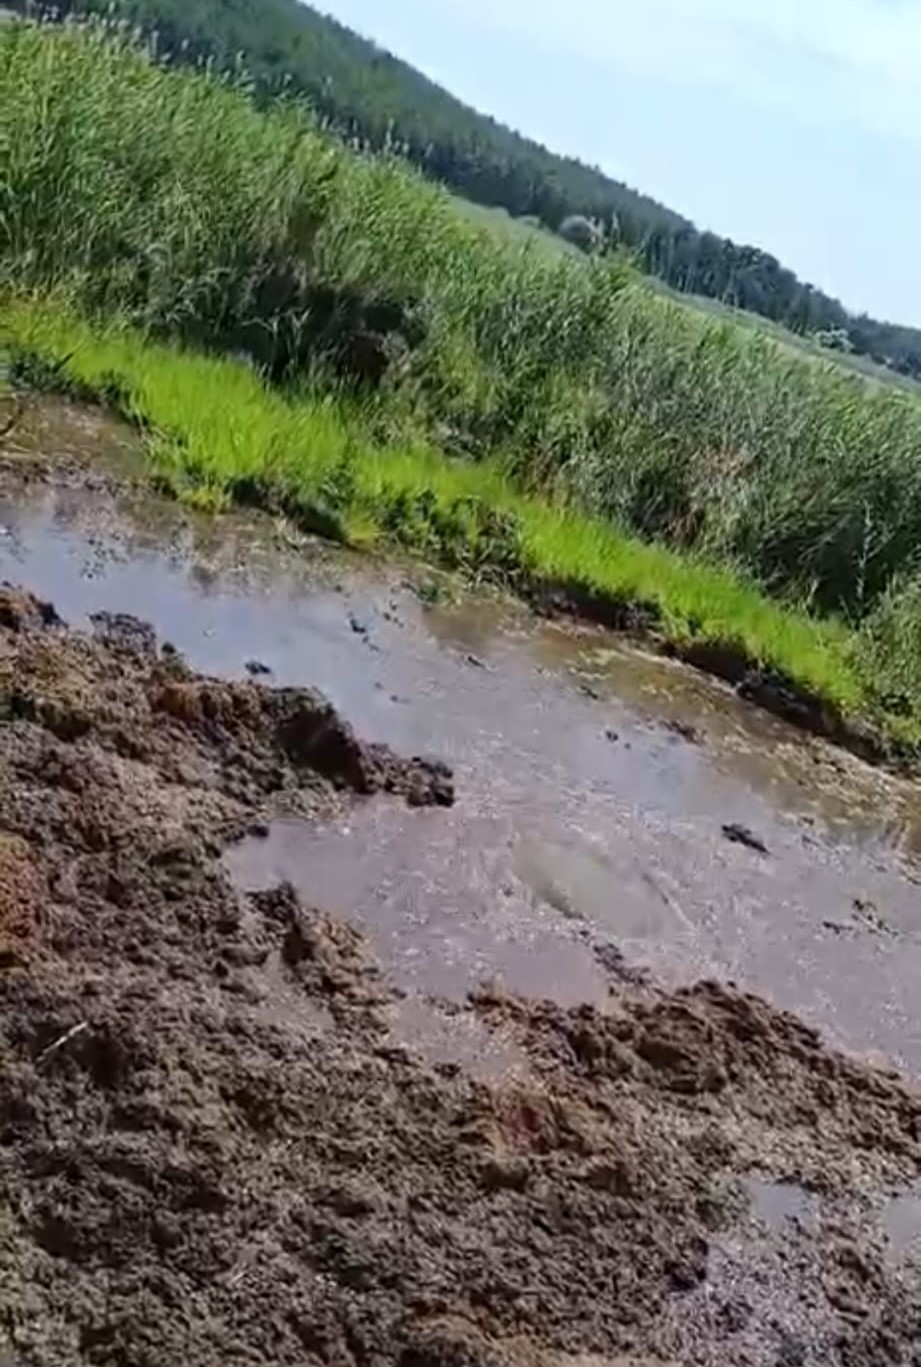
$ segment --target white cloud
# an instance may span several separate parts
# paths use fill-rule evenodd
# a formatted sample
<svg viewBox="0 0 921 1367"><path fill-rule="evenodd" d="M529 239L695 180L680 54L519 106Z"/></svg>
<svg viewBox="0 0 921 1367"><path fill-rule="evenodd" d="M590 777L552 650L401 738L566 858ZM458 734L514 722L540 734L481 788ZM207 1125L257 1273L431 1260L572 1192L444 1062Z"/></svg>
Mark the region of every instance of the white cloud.
<svg viewBox="0 0 921 1367"><path fill-rule="evenodd" d="M553 147L593 162L716 231L765 246L786 263L855 307L898 318L921 317L921 283L903 270L915 247L916 224L921 213L921 177L912 172L921 150L921 0L462 0L320 0L348 23L368 32L474 104Z"/></svg>

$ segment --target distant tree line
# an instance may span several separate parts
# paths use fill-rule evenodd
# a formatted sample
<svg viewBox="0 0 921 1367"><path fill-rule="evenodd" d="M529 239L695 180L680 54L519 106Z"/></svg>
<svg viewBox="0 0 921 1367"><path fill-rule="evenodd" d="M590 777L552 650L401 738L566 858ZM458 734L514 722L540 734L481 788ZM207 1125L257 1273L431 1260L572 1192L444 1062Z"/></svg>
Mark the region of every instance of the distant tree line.
<svg viewBox="0 0 921 1367"><path fill-rule="evenodd" d="M55 13L116 13L148 32L155 31L162 49L181 61L213 60L223 68L243 63L261 93L272 94L284 86L307 97L318 113L337 133L360 147L400 153L424 173L480 205L503 208L515 218L529 218L570 236L574 217L589 221L604 244L619 243L632 250L645 269L678 291L706 296L766 317L799 333L846 340L846 348L921 379L921 330L851 315L839 301L800 279L766 251L705 232L666 207L574 159L561 157L462 103L413 68L299 0L57 0ZM4 0L13 9L31 13L46 7L35 0Z"/></svg>

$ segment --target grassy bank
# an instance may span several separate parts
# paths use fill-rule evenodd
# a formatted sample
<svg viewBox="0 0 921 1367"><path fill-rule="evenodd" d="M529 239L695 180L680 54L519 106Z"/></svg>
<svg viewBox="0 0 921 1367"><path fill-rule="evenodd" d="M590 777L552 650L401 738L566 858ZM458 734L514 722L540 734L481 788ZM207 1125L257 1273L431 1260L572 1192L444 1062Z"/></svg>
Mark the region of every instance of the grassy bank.
<svg viewBox="0 0 921 1367"><path fill-rule="evenodd" d="M126 325L92 325L59 302L19 297L2 303L0 337L21 373L44 384L106 399L144 430L153 473L181 497L215 508L239 498L278 508L302 524L363 546L389 540L448 564L497 575L523 592L560 591L572 601L638 606L652 615L656 634L682 653L693 647L714 646L775 671L846 716L861 715L873 705L856 660L853 637L837 623L817 621L783 608L734 574L627 536L605 522L518 492L501 467L448 459L422 442L384 448L368 439L361 406L348 398L314 394L286 397L270 389L247 364L153 342Z"/></svg>

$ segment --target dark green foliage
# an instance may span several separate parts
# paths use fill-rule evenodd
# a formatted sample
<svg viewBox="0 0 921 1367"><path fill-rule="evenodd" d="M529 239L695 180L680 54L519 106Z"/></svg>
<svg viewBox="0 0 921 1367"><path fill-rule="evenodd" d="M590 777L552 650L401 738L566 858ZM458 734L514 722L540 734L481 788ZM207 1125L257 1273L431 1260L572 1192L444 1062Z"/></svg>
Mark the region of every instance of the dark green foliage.
<svg viewBox="0 0 921 1367"><path fill-rule="evenodd" d="M603 245L604 239L601 230L589 219L581 215L570 215L560 224L559 233L561 237L587 254L600 250Z"/></svg>
<svg viewBox="0 0 921 1367"><path fill-rule="evenodd" d="M44 393L57 393L66 394L72 392L72 382L66 376L66 359L50 359L28 347L14 346L8 351L7 366L9 379L17 387Z"/></svg>
<svg viewBox="0 0 921 1367"><path fill-rule="evenodd" d="M921 696L921 576L908 570L895 577L863 625L862 638L867 678L871 681L878 705L895 715L908 715Z"/></svg>
<svg viewBox="0 0 921 1367"><path fill-rule="evenodd" d="M346 285L334 286L311 277L300 262L287 262L270 266L237 289L229 284L225 310L218 324L206 317L201 324L191 320L182 332L188 340L215 346L224 351L246 353L274 384L293 378L315 364L327 366L342 382L359 387L378 389L395 355L421 341L425 332L420 319L405 302Z"/></svg>
<svg viewBox="0 0 921 1367"><path fill-rule="evenodd" d="M181 61L214 60L220 68L237 70L241 62L260 90L270 95L288 87L309 98L319 115L355 146L398 151L429 176L446 183L475 202L505 207L516 217L531 215L554 229L573 211L607 222L618 209L641 220L681 226L681 217L574 160L563 159L459 102L416 70L299 0L61 0L53 5L41 0L12 0L12 9L31 14L116 14L158 36L160 50Z"/></svg>
<svg viewBox="0 0 921 1367"><path fill-rule="evenodd" d="M328 471L316 489L309 491L300 489L295 492L286 491L265 475L248 475L229 479L226 491L236 504L271 511L287 518L301 531L332 541L345 543L348 539L345 517L354 496L354 475L347 456L340 463ZM188 487L195 488L196 472L186 456L183 475L188 477ZM169 493L181 495L184 491L174 475L170 480Z"/></svg>
<svg viewBox="0 0 921 1367"><path fill-rule="evenodd" d="M487 500L471 496L457 498L445 504L441 503L433 491L424 489L417 492L401 491L388 497L380 509L380 524L389 536L426 557L470 574L512 584L519 578L524 559L520 521L513 512L492 507Z"/></svg>
<svg viewBox="0 0 921 1367"><path fill-rule="evenodd" d="M604 236L630 248L647 270L675 289L712 298L765 317L800 334L841 331L853 351L905 375L921 377L921 330L850 315L839 301L800 280L766 251L698 230L679 215L579 161L561 157L465 105L404 63L299 0L59 0L51 7L42 0L6 0L16 10L35 13L116 13L158 35L160 50L181 61L213 60L220 68L238 71L242 62L264 98L288 89L307 96L321 117L353 146L400 153L424 173L477 203L505 208L514 218L530 217L555 231L573 216L606 225Z"/></svg>

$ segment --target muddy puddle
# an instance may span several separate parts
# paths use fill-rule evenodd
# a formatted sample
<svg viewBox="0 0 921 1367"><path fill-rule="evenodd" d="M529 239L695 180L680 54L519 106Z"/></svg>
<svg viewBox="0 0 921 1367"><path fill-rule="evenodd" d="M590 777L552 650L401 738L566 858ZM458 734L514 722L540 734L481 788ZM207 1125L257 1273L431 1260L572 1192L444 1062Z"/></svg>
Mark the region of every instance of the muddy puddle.
<svg viewBox="0 0 921 1367"><path fill-rule="evenodd" d="M885 1231L893 1257L898 1260L910 1258L921 1263L921 1190L896 1195L889 1200L883 1210L883 1220Z"/></svg>
<svg viewBox="0 0 921 1367"><path fill-rule="evenodd" d="M921 1024L916 1001L921 969L919 898L921 823L917 788L877 773L737 701L727 689L599 631L538 622L518 607L484 598L436 598L425 570L373 563L297 538L288 528L261 517L199 518L131 484L134 458L119 428L52 404L21 425L0 491L0 578L26 584L77 626L97 610L132 611L208 673L319 687L366 736L409 754L436 754L456 769L458 800L453 809L414 813L376 800L318 827L281 820L262 838L249 838L227 855L234 878L246 889L289 878L313 906L358 922L400 987L456 999L486 979L568 1005L606 998L613 943L628 963L644 965L670 983L712 976L761 991L825 1029L834 1042L921 1072ZM742 827L755 842L726 839L726 827ZM55 459L42 471L30 464L35 449ZM88 486L83 461L90 449L96 474Z"/></svg>

